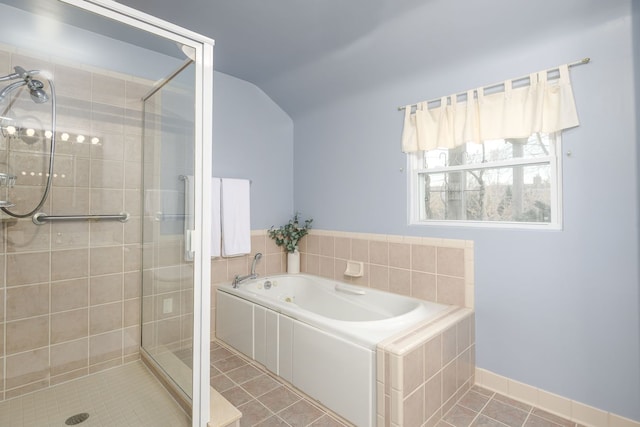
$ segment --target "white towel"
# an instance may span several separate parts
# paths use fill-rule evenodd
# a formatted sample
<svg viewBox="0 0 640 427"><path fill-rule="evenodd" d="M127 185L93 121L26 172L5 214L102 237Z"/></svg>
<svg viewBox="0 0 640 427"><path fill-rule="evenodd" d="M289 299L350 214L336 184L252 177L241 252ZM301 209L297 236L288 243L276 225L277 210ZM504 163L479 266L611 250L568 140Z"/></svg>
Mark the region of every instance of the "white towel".
<svg viewBox="0 0 640 427"><path fill-rule="evenodd" d="M222 179L221 192L222 228L222 255L227 257L247 254L251 253L250 223L250 181L245 179Z"/></svg>
<svg viewBox="0 0 640 427"><path fill-rule="evenodd" d="M221 257L221 179L213 177L211 187L212 191L211 204L211 229L212 233L211 238L211 257Z"/></svg>

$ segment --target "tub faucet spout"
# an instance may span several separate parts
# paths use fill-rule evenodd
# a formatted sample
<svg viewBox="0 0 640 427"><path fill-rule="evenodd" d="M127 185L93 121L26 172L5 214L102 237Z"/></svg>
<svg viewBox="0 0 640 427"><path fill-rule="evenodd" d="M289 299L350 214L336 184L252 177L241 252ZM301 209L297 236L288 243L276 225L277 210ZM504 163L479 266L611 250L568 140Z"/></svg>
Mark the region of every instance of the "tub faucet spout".
<svg viewBox="0 0 640 427"><path fill-rule="evenodd" d="M244 281L257 278L259 276L258 275L255 271L257 261L262 257L262 253L256 253L253 260L250 274L244 276L236 275L232 283L233 288L237 288L239 284L240 284Z"/></svg>

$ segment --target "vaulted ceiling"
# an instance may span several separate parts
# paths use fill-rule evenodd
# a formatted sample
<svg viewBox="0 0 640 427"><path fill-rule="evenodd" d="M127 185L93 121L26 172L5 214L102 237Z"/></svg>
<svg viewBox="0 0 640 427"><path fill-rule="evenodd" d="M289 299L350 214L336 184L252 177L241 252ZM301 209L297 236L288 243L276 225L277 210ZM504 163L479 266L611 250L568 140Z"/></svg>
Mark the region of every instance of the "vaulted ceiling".
<svg viewBox="0 0 640 427"><path fill-rule="evenodd" d="M621 13L621 9L630 8L630 0L300 0L118 0L124 4L215 39L215 66L217 70L253 83L259 87L293 117L309 109L343 96L398 79L404 79L458 62L473 69L473 64L487 59L482 56L495 48L514 47L530 39L547 40L552 43L555 36L568 33L572 27L587 26L629 14ZM18 7L58 13L62 10L52 0L0 0Z"/></svg>
<svg viewBox="0 0 640 427"><path fill-rule="evenodd" d="M216 39L215 56L216 69L256 84L291 115L331 99L384 82L391 78L402 78L454 60L482 61L481 53L491 47L520 43L531 38L549 38L577 26L591 25L607 16L619 16L614 9L628 6L630 2L615 0L346 0L184 0L176 1L120 0L120 2Z"/></svg>

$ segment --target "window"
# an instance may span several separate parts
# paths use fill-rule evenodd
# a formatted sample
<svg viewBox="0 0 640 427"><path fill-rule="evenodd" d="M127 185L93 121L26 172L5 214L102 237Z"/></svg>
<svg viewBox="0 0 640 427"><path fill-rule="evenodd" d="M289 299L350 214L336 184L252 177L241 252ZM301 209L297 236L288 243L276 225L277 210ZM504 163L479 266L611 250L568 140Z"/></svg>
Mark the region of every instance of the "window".
<svg viewBox="0 0 640 427"><path fill-rule="evenodd" d="M454 148L415 152L409 155L410 185L410 220L412 224L432 224L480 225L559 228L561 223L560 171L560 133L536 134L528 138L485 141L483 144L467 143Z"/></svg>

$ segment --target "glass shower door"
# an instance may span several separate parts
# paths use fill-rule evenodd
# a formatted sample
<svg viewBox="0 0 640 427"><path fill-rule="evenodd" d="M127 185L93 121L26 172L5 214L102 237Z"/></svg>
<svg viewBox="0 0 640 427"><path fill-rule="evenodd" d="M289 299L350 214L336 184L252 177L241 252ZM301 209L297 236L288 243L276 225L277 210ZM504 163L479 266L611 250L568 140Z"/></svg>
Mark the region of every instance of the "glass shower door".
<svg viewBox="0 0 640 427"><path fill-rule="evenodd" d="M194 276L194 254L190 250L190 232L194 227L194 169L195 65L188 60L144 98L143 173L144 204L143 208L142 289L143 295L142 318L142 348L176 384L188 398L192 398L192 375Z"/></svg>

